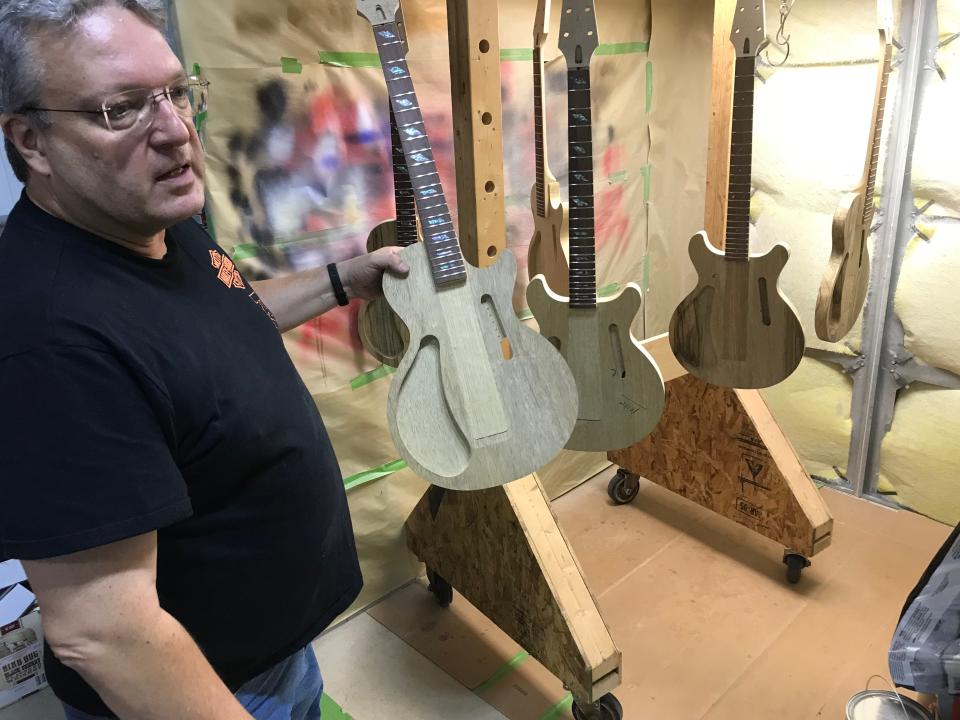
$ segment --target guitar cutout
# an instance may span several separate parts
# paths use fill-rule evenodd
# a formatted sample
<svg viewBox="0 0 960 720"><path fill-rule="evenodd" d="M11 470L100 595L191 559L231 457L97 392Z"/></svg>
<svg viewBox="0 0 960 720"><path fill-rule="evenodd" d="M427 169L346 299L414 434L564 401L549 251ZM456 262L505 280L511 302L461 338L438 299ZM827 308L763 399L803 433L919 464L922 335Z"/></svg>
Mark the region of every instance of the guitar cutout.
<svg viewBox="0 0 960 720"><path fill-rule="evenodd" d="M523 325L513 312L512 295L517 271L514 255L505 251L494 265L480 270L464 262L395 22L398 0L357 0L358 13L371 22L413 189L424 241L405 247L400 254L411 270L405 278L389 274L384 277L384 296L409 330L409 347L398 366L388 397L388 425L397 450L412 469L433 484L451 489L470 490L502 485L539 469L563 447L576 421L576 388L568 367L549 342Z"/></svg>
<svg viewBox="0 0 960 720"><path fill-rule="evenodd" d="M749 246L754 90L757 54L766 43L764 4L758 0L738 1L731 36L736 52L727 215L724 251L715 250L703 231L692 237L688 251L698 275L698 286L676 307L670 322L670 344L677 359L690 373L716 385L738 388L762 388L777 384L790 375L800 363L805 345L803 331L792 305L779 289L779 277L790 255L786 245L778 244L765 254L750 254Z"/></svg>
<svg viewBox="0 0 960 720"><path fill-rule="evenodd" d="M396 219L381 223L369 234L366 247L368 252L391 246L407 247L419 240L414 194L402 146L394 112L391 105L389 112L390 117L392 160L396 214ZM358 317L358 332L364 348L381 363L394 368L398 366L406 349L409 337L407 329L384 298L380 297L367 302L361 307ZM408 50L402 18L402 10L398 10L397 19L404 55Z"/></svg>
<svg viewBox="0 0 960 720"><path fill-rule="evenodd" d="M598 46L597 29L593 0L563 0L560 46L568 65L568 106L570 182L569 298L555 292L542 274L534 278L527 289L528 305L539 323L540 331L564 354L576 380L579 396L577 424L566 447L573 450L602 451L622 448L636 443L654 429L664 408L665 394L662 377L651 357L629 330L642 305L642 290L631 282L616 296L597 299L590 59Z"/></svg>
<svg viewBox="0 0 960 720"><path fill-rule="evenodd" d="M819 290L815 311L815 332L820 339L836 343L849 333L860 314L867 296L870 274L870 262L868 244L874 218L874 200L887 90L892 62L892 44L889 40L889 27L881 27L879 31L880 47L880 62L864 173L857 187L842 196L832 222L832 243L831 256Z"/></svg>
<svg viewBox="0 0 960 720"><path fill-rule="evenodd" d="M544 118L545 99L544 80L545 76L542 52L549 30L551 0L538 0L534 31L533 65L536 180L531 192L531 206L534 222L534 232L528 248L528 276L531 280L539 274L543 274L549 287L560 295L569 295L568 275L569 271L567 256L569 243L568 209L561 199L560 186L547 165L547 142Z"/></svg>

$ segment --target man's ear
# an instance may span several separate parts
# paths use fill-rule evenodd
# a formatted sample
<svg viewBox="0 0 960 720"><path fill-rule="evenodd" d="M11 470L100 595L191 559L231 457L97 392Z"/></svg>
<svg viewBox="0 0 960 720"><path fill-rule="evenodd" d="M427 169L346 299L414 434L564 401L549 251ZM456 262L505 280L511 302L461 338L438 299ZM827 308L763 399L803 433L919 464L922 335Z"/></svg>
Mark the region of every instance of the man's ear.
<svg viewBox="0 0 960 720"><path fill-rule="evenodd" d="M19 115L0 115L0 126L6 139L13 145L32 172L45 176L50 176L50 169L45 150L45 145L43 137L27 119Z"/></svg>

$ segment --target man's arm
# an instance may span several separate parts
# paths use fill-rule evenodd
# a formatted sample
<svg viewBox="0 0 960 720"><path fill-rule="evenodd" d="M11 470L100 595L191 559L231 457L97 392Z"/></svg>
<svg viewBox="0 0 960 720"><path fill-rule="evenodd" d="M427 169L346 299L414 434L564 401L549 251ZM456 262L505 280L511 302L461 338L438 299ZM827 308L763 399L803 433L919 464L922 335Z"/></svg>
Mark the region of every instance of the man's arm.
<svg viewBox="0 0 960 720"><path fill-rule="evenodd" d="M285 332L337 306L337 302L326 266L279 278L251 283L260 298L275 316L281 332ZM408 272L408 267L399 257L399 247L385 248L338 263L337 268L348 298L372 299L382 294L382 277L385 271L401 274Z"/></svg>
<svg viewBox="0 0 960 720"><path fill-rule="evenodd" d="M62 663L79 673L121 720L252 720L250 716L216 674L184 627L160 607L156 589L157 534L153 532L91 550L44 560L22 562L40 604L46 641Z"/></svg>

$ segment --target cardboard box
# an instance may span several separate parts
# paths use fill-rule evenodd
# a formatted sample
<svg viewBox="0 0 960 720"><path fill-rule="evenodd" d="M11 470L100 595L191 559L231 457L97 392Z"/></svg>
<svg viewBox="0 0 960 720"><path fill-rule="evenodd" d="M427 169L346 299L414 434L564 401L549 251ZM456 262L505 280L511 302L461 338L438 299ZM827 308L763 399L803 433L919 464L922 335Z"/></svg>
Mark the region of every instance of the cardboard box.
<svg viewBox="0 0 960 720"><path fill-rule="evenodd" d="M25 587L18 583L0 590L0 604L5 612L13 613L6 624L0 625L0 708L5 707L30 694L47 686L46 676L43 664L43 636L40 612L33 604L33 594ZM19 578L14 574L14 580Z"/></svg>

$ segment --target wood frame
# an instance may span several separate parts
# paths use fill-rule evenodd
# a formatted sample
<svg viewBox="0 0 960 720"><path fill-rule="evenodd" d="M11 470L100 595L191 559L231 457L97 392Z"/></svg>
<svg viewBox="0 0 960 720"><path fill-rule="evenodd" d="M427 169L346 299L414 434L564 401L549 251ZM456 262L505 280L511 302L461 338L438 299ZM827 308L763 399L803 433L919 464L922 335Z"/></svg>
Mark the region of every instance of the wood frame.
<svg viewBox="0 0 960 720"><path fill-rule="evenodd" d="M632 447L608 454L608 459L630 473L642 476L784 545L785 557L798 554L808 559L828 546L832 539L833 520L827 506L757 390L736 390L712 386L687 374L672 353L666 334L643 343L659 364L667 385L668 402L661 423L648 438ZM721 251L725 232L729 170L734 47L728 42L737 0L715 0L711 121L709 130L705 230Z"/></svg>
<svg viewBox="0 0 960 720"><path fill-rule="evenodd" d="M561 530L537 475L529 475L505 486L469 492L430 488L405 524L408 545L430 571L442 577L564 683L580 706L593 704L620 684L621 654L614 643L567 538ZM503 186L498 18L497 3L490 0L447 0L448 15L460 238L464 259L480 267L494 263L505 245L505 212Z"/></svg>

